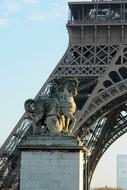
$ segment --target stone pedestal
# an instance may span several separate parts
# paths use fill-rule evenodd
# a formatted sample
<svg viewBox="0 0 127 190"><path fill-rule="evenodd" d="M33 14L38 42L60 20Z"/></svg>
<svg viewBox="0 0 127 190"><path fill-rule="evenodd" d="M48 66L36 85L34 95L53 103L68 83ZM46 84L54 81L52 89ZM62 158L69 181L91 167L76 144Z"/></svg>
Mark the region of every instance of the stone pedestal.
<svg viewBox="0 0 127 190"><path fill-rule="evenodd" d="M28 137L27 140L22 143L20 147L21 151L21 161L20 182L20 190L83 190L83 158L84 150L82 145L80 141L76 138L72 136L35 136L31 137Z"/></svg>

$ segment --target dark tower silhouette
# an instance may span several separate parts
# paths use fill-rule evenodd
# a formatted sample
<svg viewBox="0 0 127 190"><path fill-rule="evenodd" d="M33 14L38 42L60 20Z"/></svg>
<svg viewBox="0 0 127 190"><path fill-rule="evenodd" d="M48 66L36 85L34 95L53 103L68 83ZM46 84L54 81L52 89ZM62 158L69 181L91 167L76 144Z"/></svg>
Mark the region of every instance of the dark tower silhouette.
<svg viewBox="0 0 127 190"><path fill-rule="evenodd" d="M127 132L127 127L126 123L127 119L127 43L127 0L114 0L110 1L102 0L94 0L90 2L68 2L69 10L69 16L67 26L69 34L69 45L64 55L37 95L36 98L41 94L46 94L50 89L51 83L57 85L65 78L77 78L79 81L78 94L76 98L77 108L76 116L77 120L76 126L73 132L74 135L78 135L82 140L89 151L89 153L85 159L84 172L84 190L89 189L92 176L96 166L101 157L110 145L118 138L122 135ZM0 153L0 189L6 189L6 187L10 187L15 190L18 189L19 179L20 158L17 146L30 132L29 124L24 114L1 148Z"/></svg>

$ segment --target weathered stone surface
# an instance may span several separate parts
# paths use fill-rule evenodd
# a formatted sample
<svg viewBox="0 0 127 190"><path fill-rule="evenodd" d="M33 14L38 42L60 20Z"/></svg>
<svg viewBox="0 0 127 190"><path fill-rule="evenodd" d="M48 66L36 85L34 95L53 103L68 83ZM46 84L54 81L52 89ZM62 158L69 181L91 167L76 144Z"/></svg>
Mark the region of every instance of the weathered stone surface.
<svg viewBox="0 0 127 190"><path fill-rule="evenodd" d="M45 148L47 149L54 147L62 149L64 148L65 149L69 148L69 147L73 149L73 148L76 149L76 148L79 149L83 148L83 144L82 143L77 137L65 135L63 136L59 135L61 136L55 135L57 136L42 135L44 136L31 136L29 137L21 144L21 148L24 149L28 148L28 149L32 148L33 149L38 147L38 148L40 147L41 149Z"/></svg>
<svg viewBox="0 0 127 190"><path fill-rule="evenodd" d="M21 156L21 171L20 186L20 190L83 190L83 156L82 145L80 141L76 138L72 136L54 136L56 137L48 136L44 136L42 137L29 137L20 147L22 151Z"/></svg>

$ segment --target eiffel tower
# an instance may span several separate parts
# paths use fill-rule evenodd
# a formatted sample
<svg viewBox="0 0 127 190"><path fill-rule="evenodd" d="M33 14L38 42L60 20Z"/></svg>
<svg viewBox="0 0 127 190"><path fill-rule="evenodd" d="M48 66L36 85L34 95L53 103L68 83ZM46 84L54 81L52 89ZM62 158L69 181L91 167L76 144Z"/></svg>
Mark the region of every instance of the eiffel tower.
<svg viewBox="0 0 127 190"><path fill-rule="evenodd" d="M84 172L84 188L85 190L89 189L92 177L97 164L102 156L112 143L125 133L127 132L127 127L126 123L127 119L127 45L127 0L93 0L90 2L68 2L69 10L69 18L66 26L69 33L69 45L64 55L43 86L35 98L42 94L46 94L49 92L51 84L58 85L65 78L75 78L79 80L78 94L76 98L77 110L75 114L77 121L76 126L73 131L73 134L79 136L89 151L89 153L85 159ZM24 114L11 133L1 148L0 153L0 189L3 190L9 189L14 190L19 190L19 185L20 153L17 148L19 143L25 139L30 133L29 123Z"/></svg>

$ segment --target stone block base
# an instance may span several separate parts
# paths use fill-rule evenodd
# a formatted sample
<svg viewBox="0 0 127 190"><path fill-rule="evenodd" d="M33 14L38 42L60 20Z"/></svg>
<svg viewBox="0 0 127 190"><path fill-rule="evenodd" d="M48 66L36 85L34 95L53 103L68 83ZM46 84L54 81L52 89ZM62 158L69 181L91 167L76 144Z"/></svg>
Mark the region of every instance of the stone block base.
<svg viewBox="0 0 127 190"><path fill-rule="evenodd" d="M44 136L38 137L32 136L34 137L28 137L26 141L24 141L20 148L21 150L21 161L20 184L20 190L83 190L83 153L84 155L83 147L79 140L72 136Z"/></svg>

